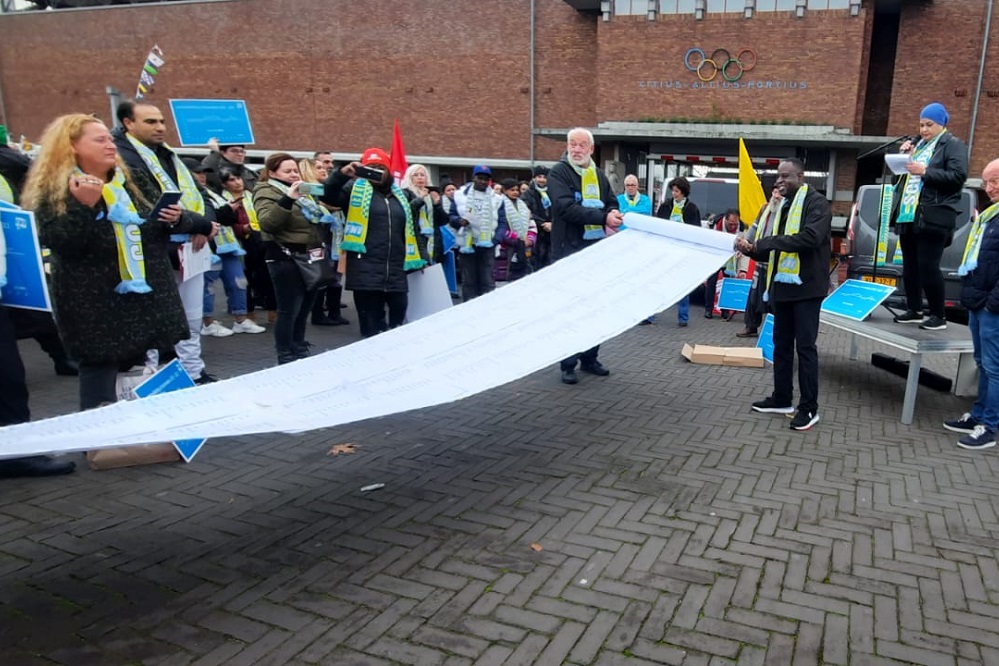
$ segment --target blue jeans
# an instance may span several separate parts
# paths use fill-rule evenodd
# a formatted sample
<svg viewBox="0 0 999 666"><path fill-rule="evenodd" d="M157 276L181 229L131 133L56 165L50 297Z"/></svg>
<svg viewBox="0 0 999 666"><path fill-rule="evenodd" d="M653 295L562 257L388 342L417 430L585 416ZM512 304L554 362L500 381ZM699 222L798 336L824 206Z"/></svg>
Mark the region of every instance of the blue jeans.
<svg viewBox="0 0 999 666"><path fill-rule="evenodd" d="M690 299L688 294L682 298L677 304L678 310L678 323L687 323L689 320L689 309Z"/></svg>
<svg viewBox="0 0 999 666"><path fill-rule="evenodd" d="M999 315L983 310L968 311L969 320L968 324L972 337L974 349L974 358L979 371L978 397L971 411L973 418L995 431L999 422Z"/></svg>
<svg viewBox="0 0 999 666"><path fill-rule="evenodd" d="M215 297L213 287L216 280L221 277L227 300L228 312L233 315L247 315L247 295L246 290L247 282L244 272L241 258L231 253L219 255L221 262L218 269L205 272L203 313L207 318L213 314Z"/></svg>

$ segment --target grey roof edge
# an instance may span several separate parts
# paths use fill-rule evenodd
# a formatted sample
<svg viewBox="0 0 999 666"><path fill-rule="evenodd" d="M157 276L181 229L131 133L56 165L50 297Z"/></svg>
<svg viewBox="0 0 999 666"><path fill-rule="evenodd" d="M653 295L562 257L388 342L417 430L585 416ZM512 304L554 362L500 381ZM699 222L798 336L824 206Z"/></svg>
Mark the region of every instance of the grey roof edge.
<svg viewBox="0 0 999 666"><path fill-rule="evenodd" d="M696 141L703 140L731 140L741 137L747 140L781 144L821 144L827 146L862 149L892 141L897 137L854 135L849 130L829 125L773 125L739 124L674 123L603 122L589 128L596 139L619 140L632 139L654 141L663 139ZM571 128L540 128L535 130L536 135L549 137L564 137Z"/></svg>

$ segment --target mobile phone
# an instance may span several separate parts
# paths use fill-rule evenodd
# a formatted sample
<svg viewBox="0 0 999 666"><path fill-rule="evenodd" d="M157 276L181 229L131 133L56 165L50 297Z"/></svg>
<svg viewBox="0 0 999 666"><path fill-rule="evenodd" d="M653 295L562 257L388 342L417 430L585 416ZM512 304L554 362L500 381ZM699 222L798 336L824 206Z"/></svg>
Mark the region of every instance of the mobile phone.
<svg viewBox="0 0 999 666"><path fill-rule="evenodd" d="M363 166L356 166L354 169L354 173L356 177L380 183L385 174L383 170L370 168Z"/></svg>
<svg viewBox="0 0 999 666"><path fill-rule="evenodd" d="M441 191L439 187L431 185L426 188L429 192L434 192L440 194Z"/></svg>
<svg viewBox="0 0 999 666"><path fill-rule="evenodd" d="M299 181L298 192L303 195L316 196L322 196L325 191L324 184L320 183L314 183Z"/></svg>
<svg viewBox="0 0 999 666"><path fill-rule="evenodd" d="M161 213L165 208L179 203L182 195L181 192L177 191L168 190L162 192L160 197L153 208L147 219L152 220L158 220Z"/></svg>

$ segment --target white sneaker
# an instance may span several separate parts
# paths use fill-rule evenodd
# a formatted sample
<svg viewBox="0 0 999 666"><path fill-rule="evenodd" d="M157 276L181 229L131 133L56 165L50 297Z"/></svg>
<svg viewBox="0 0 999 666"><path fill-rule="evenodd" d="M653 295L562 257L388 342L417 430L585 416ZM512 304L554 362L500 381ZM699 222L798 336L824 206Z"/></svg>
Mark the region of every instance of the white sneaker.
<svg viewBox="0 0 999 666"><path fill-rule="evenodd" d="M217 321L213 321L210 325L206 326L203 325L201 331L201 336L222 337L227 337L233 335L234 331L223 326Z"/></svg>
<svg viewBox="0 0 999 666"><path fill-rule="evenodd" d="M233 333L246 333L253 334L262 333L266 331L264 327L257 324L248 318L240 322L234 322L231 331Z"/></svg>

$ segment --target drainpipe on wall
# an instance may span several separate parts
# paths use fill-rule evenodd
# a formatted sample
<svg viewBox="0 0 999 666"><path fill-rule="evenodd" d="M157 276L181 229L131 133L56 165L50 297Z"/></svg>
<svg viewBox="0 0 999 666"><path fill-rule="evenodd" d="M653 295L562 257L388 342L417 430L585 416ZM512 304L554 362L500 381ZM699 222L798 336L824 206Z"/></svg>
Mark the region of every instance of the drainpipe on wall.
<svg viewBox="0 0 999 666"><path fill-rule="evenodd" d="M968 141L968 146L969 164L970 164L977 118L980 96L982 90L986 56L987 50L989 43L991 22L993 7L995 0L989 0L988 4L984 35L980 61L980 65L977 82Z"/></svg>
<svg viewBox="0 0 999 666"><path fill-rule="evenodd" d="M535 129L535 18L535 0L530 0L530 45L529 49L530 53L529 58L530 75L529 80L529 98L530 102L529 117L530 132L529 139L529 146L530 162L533 168L535 161L534 133Z"/></svg>

